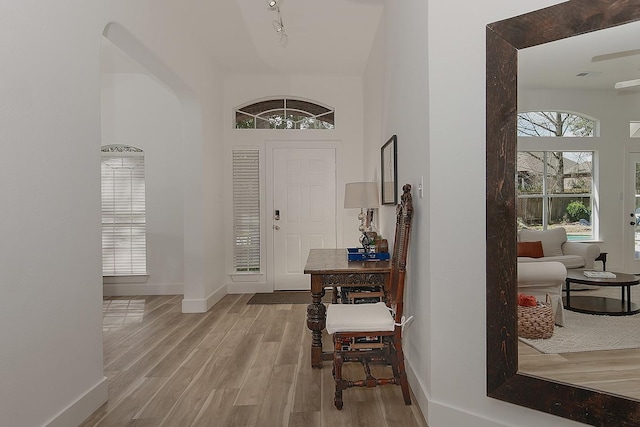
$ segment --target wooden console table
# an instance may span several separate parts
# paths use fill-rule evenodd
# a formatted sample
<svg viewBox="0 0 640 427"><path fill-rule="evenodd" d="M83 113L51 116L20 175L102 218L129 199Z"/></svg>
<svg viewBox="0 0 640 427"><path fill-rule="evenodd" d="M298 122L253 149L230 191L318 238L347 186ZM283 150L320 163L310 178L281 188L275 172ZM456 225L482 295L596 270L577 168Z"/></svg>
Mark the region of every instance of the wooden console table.
<svg viewBox="0 0 640 427"><path fill-rule="evenodd" d="M334 289L340 286L383 286L386 292L390 278L391 266L391 261L347 261L347 249L311 249L303 272L311 275L311 303L307 308L307 326L312 332L311 357L311 365L315 368L321 368L324 360L332 360L332 352L322 353L322 333L326 325L326 308L322 302L322 298L325 294L325 287Z"/></svg>

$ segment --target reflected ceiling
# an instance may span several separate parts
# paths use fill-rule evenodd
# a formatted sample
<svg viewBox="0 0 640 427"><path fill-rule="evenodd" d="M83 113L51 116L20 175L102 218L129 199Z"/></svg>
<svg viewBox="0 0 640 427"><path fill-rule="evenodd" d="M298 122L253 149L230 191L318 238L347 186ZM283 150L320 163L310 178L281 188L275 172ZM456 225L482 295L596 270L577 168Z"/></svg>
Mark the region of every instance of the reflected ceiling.
<svg viewBox="0 0 640 427"><path fill-rule="evenodd" d="M607 29L520 50L518 54L518 86L522 89L538 89L545 88L595 90L614 90L614 84L619 81L635 79L640 79L640 22L634 23ZM640 91L640 87L626 90ZM585 76L576 76L580 73L589 73Z"/></svg>

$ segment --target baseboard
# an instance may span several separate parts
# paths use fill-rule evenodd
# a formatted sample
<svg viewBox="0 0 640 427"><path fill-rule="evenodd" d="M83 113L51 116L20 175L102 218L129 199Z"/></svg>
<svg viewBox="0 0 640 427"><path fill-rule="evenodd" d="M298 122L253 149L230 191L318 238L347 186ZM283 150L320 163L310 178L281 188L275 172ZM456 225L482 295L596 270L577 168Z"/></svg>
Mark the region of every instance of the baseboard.
<svg viewBox="0 0 640 427"><path fill-rule="evenodd" d="M469 412L448 405L444 405L440 403L431 401L429 404L429 412L428 425L434 427L462 426L485 427L511 427L515 424L503 424Z"/></svg>
<svg viewBox="0 0 640 427"><path fill-rule="evenodd" d="M428 419L428 410L429 400L426 393L426 387L420 381L416 375L414 370L409 360L405 357L405 370L407 374L408 380L411 390L413 394L413 404L417 405L421 415L426 422Z"/></svg>
<svg viewBox="0 0 640 427"><path fill-rule="evenodd" d="M228 295L229 294L237 294L260 293L272 292L275 290L267 286L266 282L235 282L226 285Z"/></svg>
<svg viewBox="0 0 640 427"><path fill-rule="evenodd" d="M227 293L226 287L223 286L215 291L211 294L205 299L183 299L182 304L182 313L202 313L206 312L225 296Z"/></svg>
<svg viewBox="0 0 640 427"><path fill-rule="evenodd" d="M103 377L99 382L74 402L62 411L51 420L44 425L48 427L62 427L75 426L79 425L108 400L108 385L107 378Z"/></svg>
<svg viewBox="0 0 640 427"><path fill-rule="evenodd" d="M407 373L407 378L409 382L409 386L413 395L411 399L411 409L416 417L422 417L426 422L428 414L427 411L429 408L429 399L427 398L426 389L416 375L410 362L405 358L404 368Z"/></svg>
<svg viewBox="0 0 640 427"><path fill-rule="evenodd" d="M103 296L121 296L144 295L180 295L184 294L184 288L183 284L159 284L137 283L110 283L108 284L103 284Z"/></svg>
<svg viewBox="0 0 640 427"><path fill-rule="evenodd" d="M405 368L412 393L413 393L413 404L417 406L420 413L429 426L437 427L462 426L487 427L509 427L508 425L499 423L475 414L464 411L459 408L454 407L435 402L427 395L426 387L421 382L416 375L410 361L405 358Z"/></svg>

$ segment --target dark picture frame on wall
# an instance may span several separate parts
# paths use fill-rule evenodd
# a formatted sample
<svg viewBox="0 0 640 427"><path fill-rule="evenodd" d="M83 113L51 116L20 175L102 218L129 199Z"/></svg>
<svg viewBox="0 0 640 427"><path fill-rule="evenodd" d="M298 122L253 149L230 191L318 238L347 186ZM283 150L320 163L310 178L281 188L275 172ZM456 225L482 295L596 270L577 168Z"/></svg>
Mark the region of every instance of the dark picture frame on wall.
<svg viewBox="0 0 640 427"><path fill-rule="evenodd" d="M397 205L397 135L393 135L381 148L381 199L383 205Z"/></svg>

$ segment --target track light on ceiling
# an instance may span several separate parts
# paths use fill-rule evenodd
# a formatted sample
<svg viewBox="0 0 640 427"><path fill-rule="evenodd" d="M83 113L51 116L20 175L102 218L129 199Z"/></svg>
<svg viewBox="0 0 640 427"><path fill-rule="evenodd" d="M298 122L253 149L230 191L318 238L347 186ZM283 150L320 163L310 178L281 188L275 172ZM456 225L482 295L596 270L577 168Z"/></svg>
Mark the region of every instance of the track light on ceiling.
<svg viewBox="0 0 640 427"><path fill-rule="evenodd" d="M283 0L268 0L267 6L276 13L276 19L272 20L272 25L274 29L280 36L279 42L282 47L286 46L288 42L288 36L285 30L280 9L280 6Z"/></svg>
<svg viewBox="0 0 640 427"><path fill-rule="evenodd" d="M286 46L288 42L288 36L285 32L281 33L281 38L280 36L279 42L282 47L286 47Z"/></svg>

